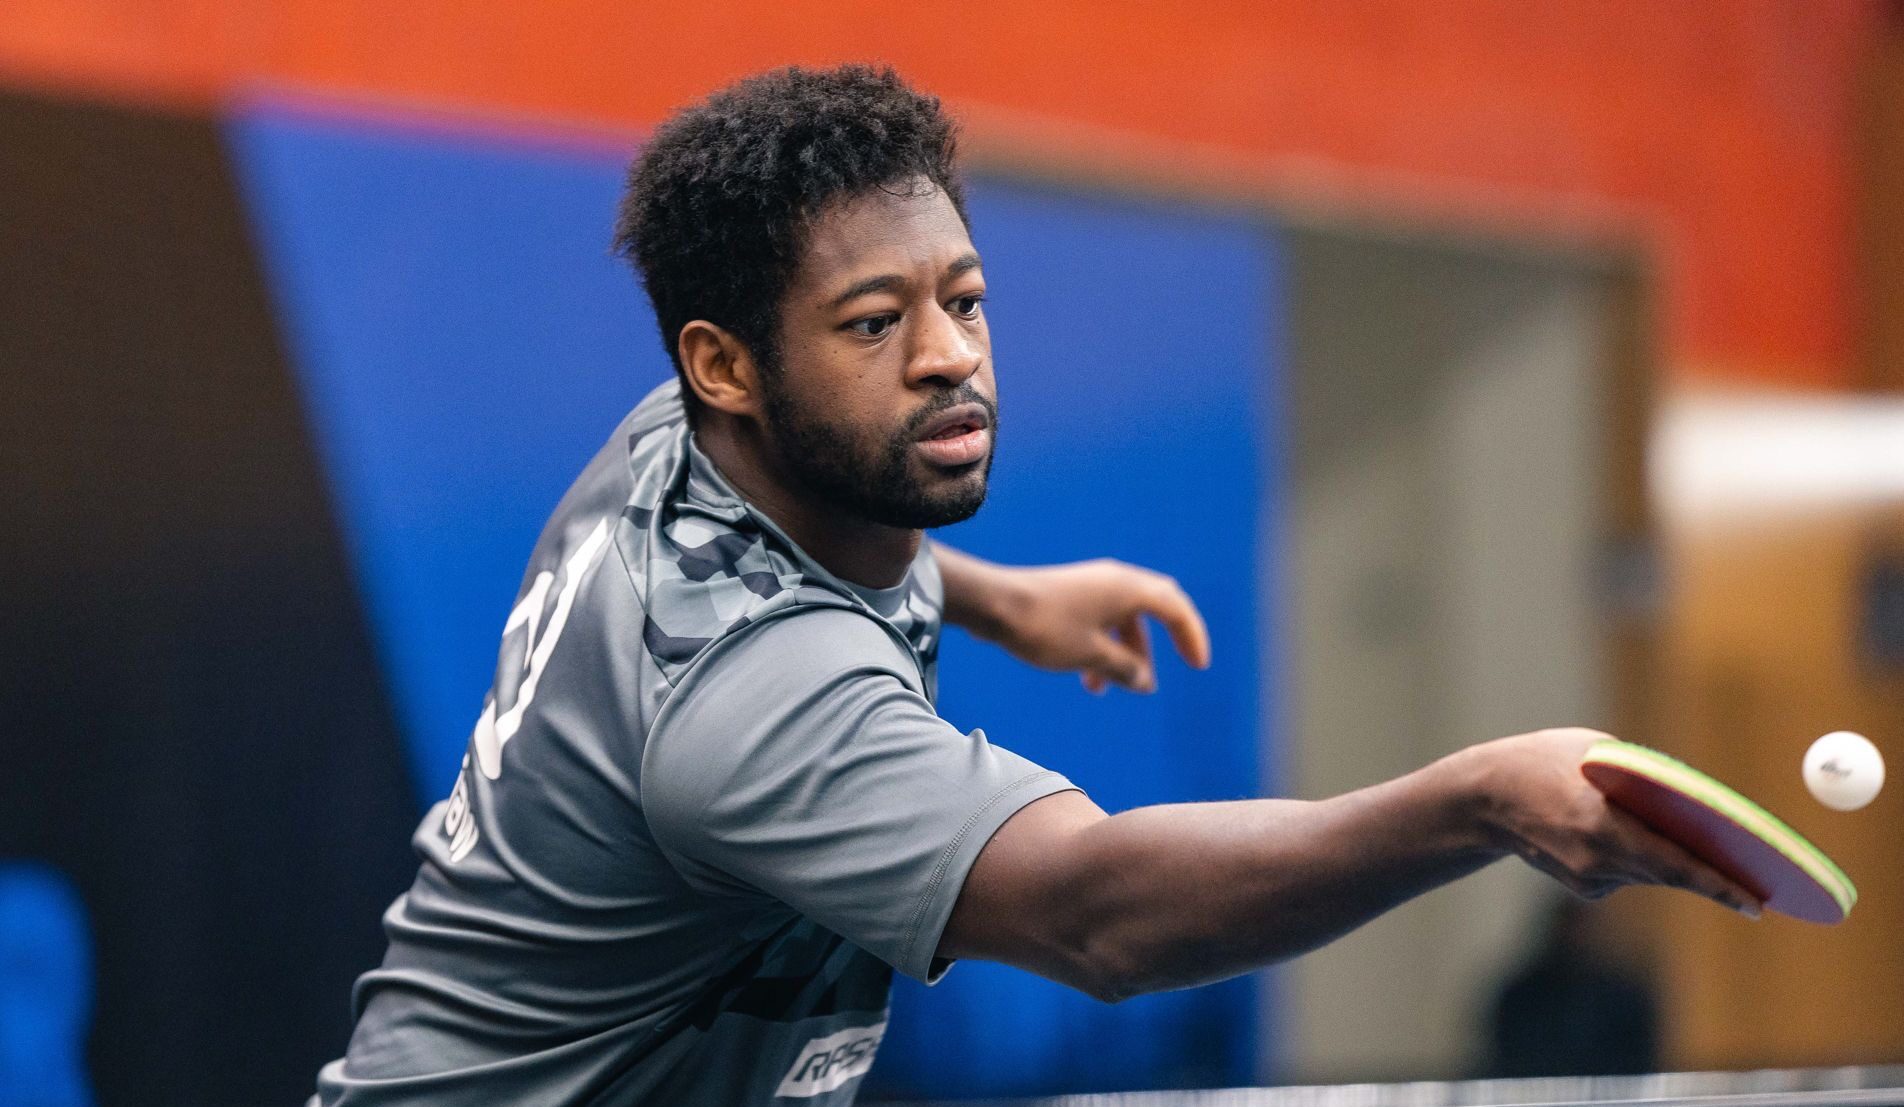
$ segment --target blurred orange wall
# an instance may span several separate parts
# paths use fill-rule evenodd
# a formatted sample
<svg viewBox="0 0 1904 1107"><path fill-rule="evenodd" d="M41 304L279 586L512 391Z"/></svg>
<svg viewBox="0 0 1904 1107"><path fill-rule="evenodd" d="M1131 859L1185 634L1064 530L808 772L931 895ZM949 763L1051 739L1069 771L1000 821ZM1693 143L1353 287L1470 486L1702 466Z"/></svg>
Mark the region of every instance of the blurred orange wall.
<svg viewBox="0 0 1904 1107"><path fill-rule="evenodd" d="M954 103L978 147L1050 146L1118 149L1129 164L1171 164L1194 185L1199 168L1257 177L1272 195L1305 188L1428 213L1451 210L1606 227L1644 236L1659 267L1668 358L1676 373L1833 388L1852 383L1856 328L1852 194L1854 89L1861 58L1882 20L1881 0L1416 0L1154 3L1120 0L901 6L857 0L658 4L629 0L408 0L11 0L0 24L0 80L203 105L252 82L380 96L620 129L649 127L675 106L735 76L780 63L883 59Z"/></svg>

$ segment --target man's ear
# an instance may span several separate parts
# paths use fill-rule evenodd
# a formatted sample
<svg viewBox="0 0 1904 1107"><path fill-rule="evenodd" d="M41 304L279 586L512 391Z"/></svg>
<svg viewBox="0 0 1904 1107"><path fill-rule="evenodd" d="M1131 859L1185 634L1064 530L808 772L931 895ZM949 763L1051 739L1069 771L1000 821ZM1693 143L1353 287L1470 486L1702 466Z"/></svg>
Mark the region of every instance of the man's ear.
<svg viewBox="0 0 1904 1107"><path fill-rule="evenodd" d="M677 350L688 384L706 407L736 416L759 415L763 404L758 365L745 343L724 328L703 320L695 320L684 325L678 339Z"/></svg>

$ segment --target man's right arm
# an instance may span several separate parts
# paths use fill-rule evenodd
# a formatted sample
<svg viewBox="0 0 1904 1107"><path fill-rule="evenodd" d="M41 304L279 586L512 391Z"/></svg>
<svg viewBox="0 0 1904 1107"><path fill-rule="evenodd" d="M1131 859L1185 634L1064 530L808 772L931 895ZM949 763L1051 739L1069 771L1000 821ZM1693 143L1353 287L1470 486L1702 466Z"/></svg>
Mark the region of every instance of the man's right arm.
<svg viewBox="0 0 1904 1107"><path fill-rule="evenodd" d="M1751 893L1607 803L1578 771L1581 755L1601 733L1570 729L1538 732L1471 747L1404 777L1324 801L1267 800L1147 807L1109 816L1079 792L1061 792L1028 805L1000 828L977 858L941 938L939 956L1004 961L1109 1000L1219 980L1314 949L1427 890L1466 875L1509 853L1517 854L1583 896L1596 897L1628 883L1681 887L1752 915L1760 905Z"/></svg>

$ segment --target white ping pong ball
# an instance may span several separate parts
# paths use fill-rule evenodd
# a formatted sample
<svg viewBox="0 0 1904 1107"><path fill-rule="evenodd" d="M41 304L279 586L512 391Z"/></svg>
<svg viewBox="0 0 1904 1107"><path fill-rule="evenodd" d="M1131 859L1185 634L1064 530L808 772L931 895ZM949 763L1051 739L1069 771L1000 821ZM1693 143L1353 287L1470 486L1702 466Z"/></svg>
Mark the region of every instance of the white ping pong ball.
<svg viewBox="0 0 1904 1107"><path fill-rule="evenodd" d="M1877 796L1883 785L1885 772L1882 756L1874 745L1862 735L1847 731L1837 731L1822 736L1811 745L1803 759L1803 776L1808 789L1820 803L1839 811L1853 811L1866 806Z"/></svg>

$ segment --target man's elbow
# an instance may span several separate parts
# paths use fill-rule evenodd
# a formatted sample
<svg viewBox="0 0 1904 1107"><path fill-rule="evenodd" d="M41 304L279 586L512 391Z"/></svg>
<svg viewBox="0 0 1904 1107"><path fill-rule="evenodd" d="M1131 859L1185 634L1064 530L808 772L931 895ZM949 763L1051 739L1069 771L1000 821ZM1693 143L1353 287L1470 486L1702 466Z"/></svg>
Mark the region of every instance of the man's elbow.
<svg viewBox="0 0 1904 1107"><path fill-rule="evenodd" d="M1045 963L1057 971L1044 972L1047 976L1103 1002L1115 1004L1134 997L1186 986L1180 978L1190 946L1201 944L1201 935L1187 942L1142 902L1120 895L1116 884L1099 880L1077 879L1068 882L1062 895L1052 896L1046 917L1049 923L1042 931Z"/></svg>
<svg viewBox="0 0 1904 1107"><path fill-rule="evenodd" d="M1129 927L1115 926L1089 940L1081 949L1075 979L1062 981L1100 1001L1113 1004L1138 996L1199 986L1225 979L1254 966L1237 965L1224 950L1219 935L1179 935L1171 939L1135 932Z"/></svg>
<svg viewBox="0 0 1904 1107"><path fill-rule="evenodd" d="M1174 986L1162 970L1164 958L1144 951L1129 935L1113 932L1094 935L1084 943L1076 959L1075 979L1066 983L1102 1002L1116 1004L1137 996L1168 990Z"/></svg>
<svg viewBox="0 0 1904 1107"><path fill-rule="evenodd" d="M1103 1003L1114 1005L1143 994L1160 989L1148 988L1134 975L1107 975L1093 977L1089 985L1079 985L1077 989Z"/></svg>
<svg viewBox="0 0 1904 1107"><path fill-rule="evenodd" d="M1139 975L1124 968L1110 965L1090 965L1077 967L1062 974L1052 974L1055 981L1107 1004L1116 1004L1145 993Z"/></svg>

